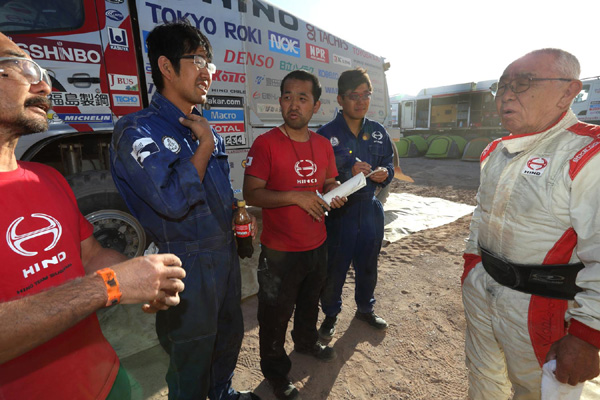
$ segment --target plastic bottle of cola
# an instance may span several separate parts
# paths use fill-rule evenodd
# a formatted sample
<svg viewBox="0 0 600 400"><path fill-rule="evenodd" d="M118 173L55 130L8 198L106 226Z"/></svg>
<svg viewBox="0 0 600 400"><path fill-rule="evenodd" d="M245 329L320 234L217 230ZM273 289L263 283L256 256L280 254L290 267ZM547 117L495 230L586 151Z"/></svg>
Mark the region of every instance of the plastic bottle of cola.
<svg viewBox="0 0 600 400"><path fill-rule="evenodd" d="M251 223L251 218L246 209L246 202L243 200L238 200L237 205L237 209L234 220L238 254L240 258L252 257L254 249L253 248L251 232L252 228Z"/></svg>

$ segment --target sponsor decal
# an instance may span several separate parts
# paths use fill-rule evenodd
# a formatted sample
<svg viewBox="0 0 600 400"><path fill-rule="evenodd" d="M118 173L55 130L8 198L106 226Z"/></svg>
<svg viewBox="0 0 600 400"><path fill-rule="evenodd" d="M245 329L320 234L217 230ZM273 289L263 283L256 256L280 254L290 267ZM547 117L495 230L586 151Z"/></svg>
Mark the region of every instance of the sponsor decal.
<svg viewBox="0 0 600 400"><path fill-rule="evenodd" d="M138 77L134 75L129 75L109 74L109 81L110 89L114 90L135 91L139 91L138 81Z"/></svg>
<svg viewBox="0 0 600 400"><path fill-rule="evenodd" d="M541 176L544 172L549 164L550 158L546 157L530 157L527 161L522 173L524 175Z"/></svg>
<svg viewBox="0 0 600 400"><path fill-rule="evenodd" d="M114 9L107 9L105 12L106 17L111 20L116 21L121 21L124 19L124 15L119 11Z"/></svg>
<svg viewBox="0 0 600 400"><path fill-rule="evenodd" d="M307 58L317 61L325 63L329 63L329 53L327 49L314 45L310 43L306 43L306 54Z"/></svg>
<svg viewBox="0 0 600 400"><path fill-rule="evenodd" d="M383 135L382 133L378 131L374 131L372 134L373 139L377 141L381 141L383 139Z"/></svg>
<svg viewBox="0 0 600 400"><path fill-rule="evenodd" d="M126 30L119 28L112 27L108 27L109 41L109 45L110 49L114 50L125 51L129 51L129 49Z"/></svg>
<svg viewBox="0 0 600 400"><path fill-rule="evenodd" d="M280 96L279 94L269 93L267 93L255 91L252 96L254 100L255 99L272 100L278 100Z"/></svg>
<svg viewBox="0 0 600 400"><path fill-rule="evenodd" d="M150 8L152 20L154 24L173 22L186 19L205 34L214 35L217 30L217 25L214 19L207 17L198 15L190 11L189 6L184 10L172 8L164 7L160 5L151 3L146 1L145 6Z"/></svg>
<svg viewBox="0 0 600 400"><path fill-rule="evenodd" d="M48 96L53 106L73 106L77 107L82 106L103 106L110 107L109 95L105 93L82 93L60 92L51 92L49 96Z"/></svg>
<svg viewBox="0 0 600 400"><path fill-rule="evenodd" d="M263 114L279 114L281 113L281 109L279 105L271 104L257 104L257 112Z"/></svg>
<svg viewBox="0 0 600 400"><path fill-rule="evenodd" d="M210 95L207 98L207 102L210 106L215 107L229 107L236 108L243 107L243 97L214 96Z"/></svg>
<svg viewBox="0 0 600 400"><path fill-rule="evenodd" d="M231 22L224 21L225 33L225 37L241 41L259 44L262 44L262 38L260 29L242 25L237 25Z"/></svg>
<svg viewBox="0 0 600 400"><path fill-rule="evenodd" d="M230 147L233 146L237 146L246 145L245 135L241 134L235 134L231 135L232 134L225 136L224 135L225 145Z"/></svg>
<svg viewBox="0 0 600 400"><path fill-rule="evenodd" d="M325 93L330 94L338 94L338 88L336 87L331 87L325 86Z"/></svg>
<svg viewBox="0 0 600 400"><path fill-rule="evenodd" d="M314 73L314 67L285 61L280 61L280 70L282 70L290 72L296 70L303 70L307 71L311 73Z"/></svg>
<svg viewBox="0 0 600 400"><path fill-rule="evenodd" d="M335 147L339 145L339 139L336 137L334 136L330 138L330 142L333 148L334 147Z"/></svg>
<svg viewBox="0 0 600 400"><path fill-rule="evenodd" d="M321 30L317 28L310 24L306 24L307 32L307 38L311 41L316 42L325 43L333 47L337 47L344 50L348 50L349 46L348 46L347 42L327 32Z"/></svg>
<svg viewBox="0 0 600 400"><path fill-rule="evenodd" d="M177 141L177 140L172 137L167 136L163 136L162 138L162 142L165 147L166 148L172 152L176 154L180 152L181 148L180 144Z"/></svg>
<svg viewBox="0 0 600 400"><path fill-rule="evenodd" d="M60 41L37 38L23 37L19 37L17 45L31 56L34 60L53 61L59 61L92 64L99 64L101 61L101 46L97 45L60 40Z"/></svg>
<svg viewBox="0 0 600 400"><path fill-rule="evenodd" d="M300 42L298 39L269 30L268 34L269 42L269 48L271 51L294 57L300 58Z"/></svg>
<svg viewBox="0 0 600 400"><path fill-rule="evenodd" d="M337 81L339 77L340 74L338 72L334 72L321 69L319 69L318 72L318 76L321 78L325 78L335 80Z"/></svg>
<svg viewBox="0 0 600 400"><path fill-rule="evenodd" d="M105 0L109 3L116 4L120 4L124 3L125 0Z"/></svg>
<svg viewBox="0 0 600 400"><path fill-rule="evenodd" d="M59 116L65 123L71 124L84 123L82 124L95 123L112 123L112 114L76 114L72 113L66 114L60 113Z"/></svg>
<svg viewBox="0 0 600 400"><path fill-rule="evenodd" d="M242 83L246 83L246 75L243 73L230 72L222 70L218 70L213 75L211 80L221 82Z"/></svg>
<svg viewBox="0 0 600 400"><path fill-rule="evenodd" d="M249 52L238 52L231 50L226 50L224 60L225 63L233 63L241 65L249 65L268 68L268 69L273 68L274 64L274 58L269 56L262 55Z"/></svg>
<svg viewBox="0 0 600 400"><path fill-rule="evenodd" d="M60 239L62 232L62 227L58 220L50 215L39 213L34 213L29 216L32 218L42 219L48 222L48 225L40 229L37 229L31 232L18 232L17 229L20 224L26 218L22 216L15 219L9 226L6 233L6 239L9 246L14 252L22 256L34 256L39 253L36 251L29 251L23 248L23 244L30 240L41 236L50 235L51 239L47 247L44 248L44 251L48 251L54 248Z"/></svg>
<svg viewBox="0 0 600 400"><path fill-rule="evenodd" d="M143 163L146 158L151 155L159 152L160 150L157 144L150 138L140 138L135 141L132 145L132 150L131 155L143 169Z"/></svg>
<svg viewBox="0 0 600 400"><path fill-rule="evenodd" d="M255 82L258 86L259 85L264 81L265 77L266 76L258 76L255 78Z"/></svg>
<svg viewBox="0 0 600 400"><path fill-rule="evenodd" d="M222 135L226 134L237 133L242 133L246 130L243 122L234 122L232 123L211 123L211 127L213 127L216 132Z"/></svg>
<svg viewBox="0 0 600 400"><path fill-rule="evenodd" d="M313 176L317 171L317 165L311 160L300 160L295 163L294 169L298 176L304 178Z"/></svg>
<svg viewBox="0 0 600 400"><path fill-rule="evenodd" d="M361 49L356 47L353 48L353 53L358 56L365 58L379 61L380 59L380 57Z"/></svg>
<svg viewBox="0 0 600 400"><path fill-rule="evenodd" d="M334 53L332 58L334 64L337 64L346 67L352 67L352 63L351 59L343 56L338 55Z"/></svg>
<svg viewBox="0 0 600 400"><path fill-rule="evenodd" d="M116 106L140 106L140 99L138 95L118 94L114 94L112 95L113 99L113 105Z"/></svg>
<svg viewBox="0 0 600 400"><path fill-rule="evenodd" d="M243 109L222 109L212 108L209 110L205 110L203 114L205 118L209 121L213 122L224 121L244 121L244 113Z"/></svg>

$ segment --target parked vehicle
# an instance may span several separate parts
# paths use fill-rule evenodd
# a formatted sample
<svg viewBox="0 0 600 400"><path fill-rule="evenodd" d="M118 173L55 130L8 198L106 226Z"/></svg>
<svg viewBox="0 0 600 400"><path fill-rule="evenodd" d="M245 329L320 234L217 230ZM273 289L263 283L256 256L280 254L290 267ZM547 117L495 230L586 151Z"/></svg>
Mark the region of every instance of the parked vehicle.
<svg viewBox="0 0 600 400"><path fill-rule="evenodd" d="M374 88L368 117L385 123L390 108L385 72L389 65L383 59L262 0L234 1L160 0L0 0L0 30L9 36L50 74L53 86L51 96L53 107L49 113L50 131L21 138L16 153L21 160L31 160L51 165L65 175L72 186L82 212L95 225L95 235L105 247L112 247L130 256L140 255L146 247L144 232L140 224L131 216L113 184L109 170L108 148L114 123L118 118L146 107L154 92L145 39L155 25L185 18L204 32L214 47L214 63L218 66L203 114L224 138L228 149L233 187L240 194L247 151L257 136L282 122L278 101L281 79L291 70L304 69L318 76L323 87L322 106L312 120L315 127L331 120L337 111L337 80L341 71L360 66L368 69Z"/></svg>
<svg viewBox="0 0 600 400"><path fill-rule="evenodd" d="M498 137L507 133L502 128L490 87L498 81L488 79L487 81L475 82L431 88L421 90L417 96L408 96L392 106L398 107L397 119L402 136L440 134L465 136L468 140L479 136ZM583 89L573 102L572 109L581 121L600 125L600 77L583 79Z"/></svg>

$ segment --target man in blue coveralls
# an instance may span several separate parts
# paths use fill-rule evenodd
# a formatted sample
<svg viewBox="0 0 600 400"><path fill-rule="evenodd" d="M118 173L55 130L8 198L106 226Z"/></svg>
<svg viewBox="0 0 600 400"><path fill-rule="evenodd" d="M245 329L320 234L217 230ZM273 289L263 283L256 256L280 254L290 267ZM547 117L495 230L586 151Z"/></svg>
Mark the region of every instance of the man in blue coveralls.
<svg viewBox="0 0 600 400"><path fill-rule="evenodd" d="M356 276L355 299L357 306L356 318L368 323L376 329L385 330L388 326L385 320L374 313L374 292L377 280L377 262L383 238L384 218L382 203L375 197L375 189L388 185L393 177L393 152L392 143L384 127L380 124L365 117L368 111L372 92L372 85L366 70L359 68L342 72L338 81L338 102L342 108L334 120L323 126L318 133L329 139L333 147L339 174L338 179L342 183L360 173L367 175L373 172L367 179L367 185L357 192L349 196L345 207L332 210L326 219L328 255L328 277L321 296L321 307L326 316L319 330L319 337L326 342L332 339L342 303L341 296L349 265L353 264Z"/></svg>
<svg viewBox="0 0 600 400"><path fill-rule="evenodd" d="M169 399L259 399L253 393L238 393L230 387L243 336L243 321L240 304L241 288L240 269L232 227L234 198L230 183L228 159L223 140L200 114L195 105L204 103L216 68L212 62L212 48L207 38L196 28L183 21L157 26L147 37L148 54L152 70L152 77L157 89L148 108L120 119L116 125L111 144L111 169L116 185L134 216L141 222L150 238L157 244L160 252L171 252L179 256L187 273L185 281L186 290L179 307L157 313L156 328L160 343L171 357L166 379L169 389Z"/></svg>

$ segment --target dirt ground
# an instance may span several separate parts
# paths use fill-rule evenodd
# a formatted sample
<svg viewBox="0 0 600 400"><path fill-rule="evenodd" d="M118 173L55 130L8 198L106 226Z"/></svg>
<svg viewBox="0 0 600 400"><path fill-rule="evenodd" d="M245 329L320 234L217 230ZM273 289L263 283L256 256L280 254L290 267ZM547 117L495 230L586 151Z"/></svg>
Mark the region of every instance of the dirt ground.
<svg viewBox="0 0 600 400"><path fill-rule="evenodd" d="M416 233L382 249L379 261L379 277L376 293L376 312L387 320L390 325L386 332L375 331L366 324L354 319L355 305L353 297L354 273L350 270L343 293L343 307L332 344L339 356L331 363L320 363L311 357L295 353L289 330L286 345L293 364L290 376L298 388L304 400L341 399L416 400L465 399L467 386L463 352L465 323L460 293L460 278L462 271L462 254L470 220L468 216L444 226ZM405 192L427 197L437 197L474 206L479 179L478 164L454 160L417 159L401 159L402 171L414 179L416 183L393 182L392 191L398 193ZM234 380L234 386L239 389L253 390L265 400L275 399L260 371L259 360L258 327L256 317L257 300L255 296L242 303L246 332ZM325 317L321 313L319 323Z"/></svg>
<svg viewBox="0 0 600 400"><path fill-rule="evenodd" d="M289 326L286 347L293 364L290 377L298 388L304 400L339 400L354 399L401 400L449 400L466 398L467 386L463 347L465 324L460 292L460 278L462 271L462 256L471 216L466 216L450 224L412 234L383 248L379 260L379 277L375 295L377 300L375 309L390 325L386 332L376 331L363 322L354 319L354 272L350 270L343 293L343 307L332 344L339 357L330 363L323 363L294 351ZM392 192L413 194L426 197L437 197L474 206L479 179L479 164L457 160L435 160L423 158L401 159L402 171L414 179L414 184L393 180ZM270 387L260 372L256 296L251 296L242 302L245 326L245 335L233 382L237 390L252 390L264 400L275 400ZM123 364L140 383L140 399L165 400L168 392L164 379L169 358L159 345L123 360ZM320 313L319 324L325 316Z"/></svg>

